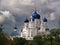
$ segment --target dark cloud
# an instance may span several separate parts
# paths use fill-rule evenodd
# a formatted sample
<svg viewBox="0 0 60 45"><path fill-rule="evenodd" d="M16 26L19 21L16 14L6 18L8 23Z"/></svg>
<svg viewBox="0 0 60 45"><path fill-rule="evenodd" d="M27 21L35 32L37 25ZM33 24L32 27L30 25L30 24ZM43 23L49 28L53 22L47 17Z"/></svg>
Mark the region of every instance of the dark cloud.
<svg viewBox="0 0 60 45"><path fill-rule="evenodd" d="M56 27L60 27L57 25L59 25L58 21L59 23L60 13L60 0L9 0L11 1L7 0L4 0L0 1L0 10L3 11L9 11L11 14L11 18L9 15L9 19L8 17L4 22L4 24L10 25L8 24L12 25L13 22L12 19L14 20L15 19L16 23L15 25L19 28L20 31L20 28L23 26L24 20L27 16L29 18L32 14L32 13L34 10L36 8L40 15L48 18L48 24L50 28L54 27L52 28ZM51 13L54 13L54 15L53 17L57 18L54 20L50 20L53 19L49 17L51 17ZM15 27L13 26L11 26L11 29L12 30L14 29L12 27ZM2 15L1 13L0 15ZM14 19L13 18L14 16ZM51 25L50 26L50 24L51 24ZM9 29L8 28L8 30L9 30Z"/></svg>

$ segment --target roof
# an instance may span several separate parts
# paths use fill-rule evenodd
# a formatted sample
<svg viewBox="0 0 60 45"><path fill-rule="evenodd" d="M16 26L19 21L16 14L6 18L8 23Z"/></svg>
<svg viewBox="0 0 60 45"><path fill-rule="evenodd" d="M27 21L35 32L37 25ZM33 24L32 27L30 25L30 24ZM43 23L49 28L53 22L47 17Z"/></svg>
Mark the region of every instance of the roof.
<svg viewBox="0 0 60 45"><path fill-rule="evenodd" d="M32 15L33 18L36 19L40 19L40 15L36 12L38 11L34 11Z"/></svg>

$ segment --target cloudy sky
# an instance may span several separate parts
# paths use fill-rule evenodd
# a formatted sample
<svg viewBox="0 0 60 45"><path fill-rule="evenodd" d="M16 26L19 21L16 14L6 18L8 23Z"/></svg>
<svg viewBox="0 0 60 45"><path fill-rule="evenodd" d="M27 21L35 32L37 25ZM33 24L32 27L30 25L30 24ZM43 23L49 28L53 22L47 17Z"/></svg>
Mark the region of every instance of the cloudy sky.
<svg viewBox="0 0 60 45"><path fill-rule="evenodd" d="M8 34L10 30L11 33L13 29L15 26L19 29L18 30L22 29L20 28L24 26L22 26L24 22L24 20L27 16L29 18L32 14L32 12L36 9L39 13L40 15L47 18L48 20L48 24L49 28L59 28L60 26L59 22L60 24L60 0L0 0L0 25L4 25L2 27L4 31L6 31Z"/></svg>

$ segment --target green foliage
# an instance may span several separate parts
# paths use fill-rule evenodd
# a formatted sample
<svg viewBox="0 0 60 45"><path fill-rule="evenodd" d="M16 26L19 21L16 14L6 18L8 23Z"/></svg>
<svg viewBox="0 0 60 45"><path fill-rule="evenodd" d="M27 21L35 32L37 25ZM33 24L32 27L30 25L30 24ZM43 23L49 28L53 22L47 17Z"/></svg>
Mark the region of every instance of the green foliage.
<svg viewBox="0 0 60 45"><path fill-rule="evenodd" d="M25 45L26 41L25 38L14 38L13 41L13 45Z"/></svg>
<svg viewBox="0 0 60 45"><path fill-rule="evenodd" d="M6 32L5 34L2 30L2 28L0 28L0 45L11 45L12 44L12 40L8 39L8 35L7 37Z"/></svg>
<svg viewBox="0 0 60 45"><path fill-rule="evenodd" d="M34 37L33 40L37 45L43 45L44 44L44 40L41 35L38 35Z"/></svg>
<svg viewBox="0 0 60 45"><path fill-rule="evenodd" d="M51 32L51 35L55 36L59 36L60 32L60 29L53 29L49 32Z"/></svg>
<svg viewBox="0 0 60 45"><path fill-rule="evenodd" d="M54 37L55 37L54 40L54 41L56 44L54 45L59 45L60 43L60 36L59 38L60 33L60 29L52 29L51 32L50 36L51 34L53 38Z"/></svg>
<svg viewBox="0 0 60 45"><path fill-rule="evenodd" d="M28 42L28 45L35 45L37 44L32 41L34 40L32 40Z"/></svg>
<svg viewBox="0 0 60 45"><path fill-rule="evenodd" d="M8 45L9 41L3 32L1 28L0 27L1 32L0 30L0 45Z"/></svg>
<svg viewBox="0 0 60 45"><path fill-rule="evenodd" d="M27 40L24 38L17 38L17 37L12 40L7 38L7 35L2 31L2 27L0 30L0 45L60 45L60 35L59 37L60 33L60 29L53 29L49 32L51 32L50 35L38 35L33 38L33 40Z"/></svg>

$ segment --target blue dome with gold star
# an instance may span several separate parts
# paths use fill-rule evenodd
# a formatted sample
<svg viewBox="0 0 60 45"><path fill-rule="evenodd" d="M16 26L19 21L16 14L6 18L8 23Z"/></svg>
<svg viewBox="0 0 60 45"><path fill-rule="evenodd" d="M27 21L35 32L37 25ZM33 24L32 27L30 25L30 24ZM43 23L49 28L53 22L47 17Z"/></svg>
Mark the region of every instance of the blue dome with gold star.
<svg viewBox="0 0 60 45"><path fill-rule="evenodd" d="M40 19L40 15L35 11L34 13L33 11L32 18L36 19Z"/></svg>

